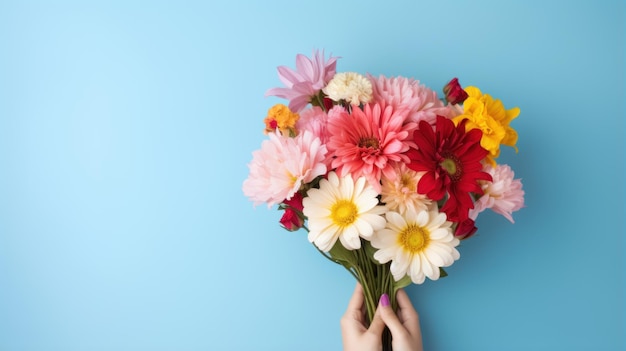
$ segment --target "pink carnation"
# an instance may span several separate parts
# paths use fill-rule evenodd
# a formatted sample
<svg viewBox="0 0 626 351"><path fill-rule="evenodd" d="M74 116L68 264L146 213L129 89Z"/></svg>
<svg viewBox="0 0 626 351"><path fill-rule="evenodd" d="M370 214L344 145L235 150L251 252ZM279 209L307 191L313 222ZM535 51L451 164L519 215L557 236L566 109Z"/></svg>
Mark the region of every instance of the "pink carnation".
<svg viewBox="0 0 626 351"><path fill-rule="evenodd" d="M296 123L296 129L300 132L307 130L313 133L316 137L320 138L323 144L327 144L328 138L327 127L328 115L323 109L317 106L313 106L315 107L305 109L299 113L300 117Z"/></svg>
<svg viewBox="0 0 626 351"><path fill-rule="evenodd" d="M269 207L290 199L299 190L302 185L310 182L320 175L325 175L327 171L326 156L327 150L320 140L307 130L294 138L290 138L274 133L268 133L269 139L263 142L260 150L253 152L253 158L249 166L250 171L249 176L243 183L243 193L253 201L255 206L261 203L267 203Z"/></svg>
<svg viewBox="0 0 626 351"><path fill-rule="evenodd" d="M437 114L450 118L457 114L451 115L449 109L438 97L436 92L425 86L420 84L417 80L400 76L396 77L386 77L381 75L378 78L368 75L373 87L373 101L378 102L383 101L389 105L397 109L406 109L408 112L406 117L407 121L417 123L422 120L427 122L434 126Z"/></svg>
<svg viewBox="0 0 626 351"><path fill-rule="evenodd" d="M311 59L299 53L296 58L296 70L283 66L278 67L279 78L285 86L284 88L274 88L270 89L266 92L266 96L275 96L289 100L289 108L295 112L300 112L310 102L312 97L318 94L321 89L324 88L336 73L336 62L338 57L330 57L326 62L324 58L324 52L314 51Z"/></svg>
<svg viewBox="0 0 626 351"><path fill-rule="evenodd" d="M393 107L379 104L366 104L364 108L354 107L350 114L345 110L331 111L327 126L330 136L327 146L333 160L331 166L335 168L340 177L351 174L355 180L363 175L372 187L379 193L381 192L381 180L382 174L391 179L395 178L392 162L396 161L409 162L408 157L404 153L409 149L410 137L417 126L413 123L404 124L404 110L397 111Z"/></svg>
<svg viewBox="0 0 626 351"><path fill-rule="evenodd" d="M485 182L482 186L484 193L474 205L474 209L470 210L469 216L473 219L477 218L478 214L488 208L497 213L502 215L512 223L514 223L511 213L516 211L524 207L524 192L522 189L522 184L520 179L514 179L514 173L508 165L498 165L494 168L488 165L484 170L493 177L493 182Z"/></svg>

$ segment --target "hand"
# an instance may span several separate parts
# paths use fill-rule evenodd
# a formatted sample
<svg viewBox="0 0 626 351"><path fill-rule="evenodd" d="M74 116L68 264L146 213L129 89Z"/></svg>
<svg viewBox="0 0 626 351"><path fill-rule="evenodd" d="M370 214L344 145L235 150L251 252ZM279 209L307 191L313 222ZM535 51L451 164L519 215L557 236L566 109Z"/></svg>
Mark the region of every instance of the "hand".
<svg viewBox="0 0 626 351"><path fill-rule="evenodd" d="M419 321L419 317L404 289L399 289L396 295L396 299L398 303L397 316L394 312L387 299L386 304L382 296L376 314L380 313L382 319L389 329L392 335L392 346L394 351L423 351L422 335Z"/></svg>
<svg viewBox="0 0 626 351"><path fill-rule="evenodd" d="M341 320L341 326L343 341L344 351L382 351L382 334L386 324L392 335L392 345L395 351L423 351L422 339L418 316L409 298L404 290L399 290L396 296L399 306L397 315L390 306L388 296L384 295L380 299L379 304L369 328L367 327L364 309L364 298L362 286L357 283L353 294L349 302L347 310Z"/></svg>

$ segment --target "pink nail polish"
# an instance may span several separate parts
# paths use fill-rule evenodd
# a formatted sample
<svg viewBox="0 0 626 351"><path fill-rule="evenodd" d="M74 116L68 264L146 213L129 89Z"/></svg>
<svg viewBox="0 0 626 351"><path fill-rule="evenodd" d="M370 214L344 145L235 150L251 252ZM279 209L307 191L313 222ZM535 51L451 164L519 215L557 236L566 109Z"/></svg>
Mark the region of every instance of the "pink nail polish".
<svg viewBox="0 0 626 351"><path fill-rule="evenodd" d="M386 306L385 307L390 305L389 297L386 293L382 295L381 294L380 300L381 301L379 301L382 306Z"/></svg>

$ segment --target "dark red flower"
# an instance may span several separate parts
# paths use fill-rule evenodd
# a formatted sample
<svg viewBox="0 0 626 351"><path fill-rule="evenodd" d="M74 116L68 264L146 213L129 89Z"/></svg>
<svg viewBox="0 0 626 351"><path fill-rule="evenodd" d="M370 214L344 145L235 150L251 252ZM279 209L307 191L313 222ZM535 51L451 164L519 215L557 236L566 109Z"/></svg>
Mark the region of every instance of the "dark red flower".
<svg viewBox="0 0 626 351"><path fill-rule="evenodd" d="M303 213L303 197L300 192L296 192L291 198L282 202L279 208L285 211L281 219L280 218L280 223L286 230L291 231L296 231L303 227L305 219Z"/></svg>
<svg viewBox="0 0 626 351"><path fill-rule="evenodd" d="M461 240L466 239L470 237L477 231L477 227L475 226L475 222L472 218L468 218L458 223L454 233L455 237Z"/></svg>
<svg viewBox="0 0 626 351"><path fill-rule="evenodd" d="M449 83L445 85L443 89L445 96L446 100L451 104L456 104L464 102L468 97L468 95L463 89L460 85L457 78L453 78Z"/></svg>
<svg viewBox="0 0 626 351"><path fill-rule="evenodd" d="M329 111L334 105L334 101L331 99L327 97L324 97L323 99L323 103L325 111Z"/></svg>
<svg viewBox="0 0 626 351"><path fill-rule="evenodd" d="M432 200L437 201L447 198L440 211L447 213L449 221L458 222L468 219L468 212L473 206L472 192L479 195L483 193L478 180L492 180L491 175L483 171L483 166L481 162L489 152L480 146L482 131L478 129L465 131L465 120L461 121L456 127L450 119L442 116L437 116L435 128L425 121L420 121L419 126L413 136L417 149L412 148L406 154L412 161L406 165L411 169L418 172L425 172L418 183L417 192L426 195Z"/></svg>

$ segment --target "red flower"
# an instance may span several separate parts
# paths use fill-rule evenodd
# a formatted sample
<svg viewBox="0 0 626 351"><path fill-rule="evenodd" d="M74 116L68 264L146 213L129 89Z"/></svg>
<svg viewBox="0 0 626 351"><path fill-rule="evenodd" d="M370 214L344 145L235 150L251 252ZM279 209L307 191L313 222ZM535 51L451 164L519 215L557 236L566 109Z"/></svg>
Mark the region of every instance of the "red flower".
<svg viewBox="0 0 626 351"><path fill-rule="evenodd" d="M451 104L456 104L464 102L468 97L468 95L463 89L458 82L458 78L453 78L449 83L445 85L443 89L445 96L446 100Z"/></svg>
<svg viewBox="0 0 626 351"><path fill-rule="evenodd" d="M280 224L284 227L283 228L289 231L296 231L303 227L304 223L303 206L303 197L300 192L296 192L290 199L284 200L280 207L282 210L283 208L285 212L280 220Z"/></svg>
<svg viewBox="0 0 626 351"><path fill-rule="evenodd" d="M291 208L286 208L284 214L280 220L280 224L284 227L283 228L289 231L296 231L302 227L304 223L303 219L299 213Z"/></svg>
<svg viewBox="0 0 626 351"><path fill-rule="evenodd" d="M475 222L472 218L468 218L458 223L454 233L455 237L461 240L466 239L470 237L477 231L477 227L475 226Z"/></svg>
<svg viewBox="0 0 626 351"><path fill-rule="evenodd" d="M303 206L302 201L303 203L303 197L301 193L300 192L296 192L289 200L284 200L283 203L288 206L293 208L301 212L303 211Z"/></svg>
<svg viewBox="0 0 626 351"><path fill-rule="evenodd" d="M440 210L446 213L449 221L458 222L468 219L468 212L473 206L472 192L481 196L483 192L478 180L492 180L491 176L483 170L481 162L489 152L480 146L482 131L478 129L473 129L467 132L465 130L465 120L461 121L455 128L453 121L442 116L437 116L436 124L434 128L425 121L421 121L413 136L418 149L410 149L407 154L411 161L407 166L417 172L426 172L418 183L417 192L426 195L434 201L442 200L447 194L447 199Z"/></svg>

